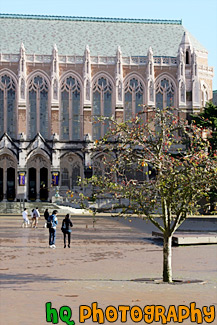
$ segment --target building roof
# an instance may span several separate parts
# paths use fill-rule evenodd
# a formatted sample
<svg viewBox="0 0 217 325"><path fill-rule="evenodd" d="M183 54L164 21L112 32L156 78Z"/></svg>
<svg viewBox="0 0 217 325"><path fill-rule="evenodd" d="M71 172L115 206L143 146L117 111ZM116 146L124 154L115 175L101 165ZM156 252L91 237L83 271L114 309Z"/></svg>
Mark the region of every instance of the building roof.
<svg viewBox="0 0 217 325"><path fill-rule="evenodd" d="M82 17L69 17L28 15L0 14L0 53L9 54L17 54L20 49L21 43L23 43L28 54L36 54L51 55L53 46L56 43L60 55L83 55L86 45L89 45L91 56L115 56L119 45L122 51L123 56L146 56L149 48L151 45L154 56L167 56L176 57L179 46L185 29L182 24L182 20L161 20L139 19L129 19ZM188 34L193 48L197 50L207 51L189 32Z"/></svg>

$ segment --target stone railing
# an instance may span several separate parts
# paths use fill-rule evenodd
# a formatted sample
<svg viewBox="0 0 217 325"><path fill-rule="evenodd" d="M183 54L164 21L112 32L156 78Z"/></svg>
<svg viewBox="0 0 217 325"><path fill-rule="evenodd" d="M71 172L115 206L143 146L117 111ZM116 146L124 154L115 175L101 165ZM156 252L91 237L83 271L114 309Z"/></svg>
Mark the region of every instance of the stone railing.
<svg viewBox="0 0 217 325"><path fill-rule="evenodd" d="M209 74L213 76L214 74L214 68L212 67L202 65L198 65L198 70L203 73Z"/></svg>
<svg viewBox="0 0 217 325"><path fill-rule="evenodd" d="M96 64L111 65L115 65L116 63L116 57L111 57L107 56L109 57L103 56L92 56L91 59L91 64Z"/></svg>
<svg viewBox="0 0 217 325"><path fill-rule="evenodd" d="M27 54L26 57L26 63L43 63L47 64L52 62L52 55ZM122 65L139 65L139 66L147 64L147 56L130 56L128 57L122 57ZM116 55L115 57L107 56L91 56L91 64L104 65L115 65L117 61ZM59 64L83 64L85 59L84 60L84 56L80 56L72 55L74 56L64 55L59 55ZM177 66L177 58L171 57L154 57L154 66ZM19 54L4 54L0 53L0 62L6 62L10 63L19 62L20 56ZM213 68L209 68L205 66L199 66L199 70L200 69L204 70L208 68L208 71L213 73Z"/></svg>
<svg viewBox="0 0 217 325"><path fill-rule="evenodd" d="M171 57L154 57L154 64L157 65L161 66L168 65L177 65L177 58Z"/></svg>

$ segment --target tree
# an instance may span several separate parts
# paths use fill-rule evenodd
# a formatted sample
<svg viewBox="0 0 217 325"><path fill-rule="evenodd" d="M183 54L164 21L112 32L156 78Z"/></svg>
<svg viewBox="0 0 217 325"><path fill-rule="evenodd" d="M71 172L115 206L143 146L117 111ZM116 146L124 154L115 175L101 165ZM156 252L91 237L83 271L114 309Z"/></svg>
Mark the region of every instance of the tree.
<svg viewBox="0 0 217 325"><path fill-rule="evenodd" d="M209 154L212 154L211 155L216 152L217 148L217 106L212 103L213 102L208 102L204 108L203 112L200 113L196 115L192 115L193 122L199 127L206 132L208 133L206 134L205 132L205 136L207 136L210 143L210 149ZM215 187L211 187L208 193L208 203L209 213L215 211L215 203L217 200L217 188Z"/></svg>
<svg viewBox="0 0 217 325"><path fill-rule="evenodd" d="M210 144L210 149L211 153L216 151L217 149L217 106L212 103L213 102L208 102L204 108L203 112L200 113L196 115L191 115L191 117L193 121L197 126L201 128L209 131L208 133L208 137Z"/></svg>
<svg viewBox="0 0 217 325"><path fill-rule="evenodd" d="M127 122L118 122L114 118L110 119L111 126L109 132L100 140L95 142L93 150L104 154L104 172L81 181L83 187L92 186L92 201L107 194L116 199L115 208L121 208L120 215L125 215L130 213L149 220L163 233L164 240L163 249L163 282L172 282L172 270L171 266L172 250L172 236L187 217L187 214L195 212L198 200L204 195L215 180L216 172L216 156L208 156L209 141L201 139L201 130L194 125L190 126L176 117L175 113L168 110L156 110L152 118L143 123L144 118L142 114ZM87 199L82 193L83 206L87 206ZM163 226L159 222L159 216L163 221ZM148 115L146 110L143 115ZM102 118L101 123L106 119Z"/></svg>

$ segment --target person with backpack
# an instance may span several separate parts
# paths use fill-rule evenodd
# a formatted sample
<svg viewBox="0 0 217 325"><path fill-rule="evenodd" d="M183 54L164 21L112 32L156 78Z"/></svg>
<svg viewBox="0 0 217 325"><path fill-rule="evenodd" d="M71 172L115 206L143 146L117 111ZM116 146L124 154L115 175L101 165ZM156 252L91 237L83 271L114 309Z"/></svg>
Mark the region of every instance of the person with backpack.
<svg viewBox="0 0 217 325"><path fill-rule="evenodd" d="M49 228L49 247L52 248L56 248L55 244L56 236L56 227L58 223L57 214L58 211L56 210L54 210L51 216L48 217L47 224L47 228Z"/></svg>
<svg viewBox="0 0 217 325"><path fill-rule="evenodd" d="M33 228L37 228L38 220L40 218L40 214L38 208L39 207L36 207L33 212L33 219L32 226Z"/></svg>
<svg viewBox="0 0 217 325"><path fill-rule="evenodd" d="M73 225L70 219L70 217L68 213L63 220L62 223L62 227L61 229L63 233L64 237L64 248L66 248L66 235L68 235L68 246L70 249L71 233L71 227L73 227Z"/></svg>

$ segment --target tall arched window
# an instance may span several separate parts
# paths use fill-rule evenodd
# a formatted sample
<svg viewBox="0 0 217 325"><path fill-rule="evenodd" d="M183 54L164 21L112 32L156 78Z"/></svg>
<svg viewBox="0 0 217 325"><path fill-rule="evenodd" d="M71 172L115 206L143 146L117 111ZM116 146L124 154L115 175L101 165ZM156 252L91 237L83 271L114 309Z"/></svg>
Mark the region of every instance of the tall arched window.
<svg viewBox="0 0 217 325"><path fill-rule="evenodd" d="M81 176L81 168L80 163L77 162L73 164L72 169L72 188L73 188L78 185L78 181L80 176Z"/></svg>
<svg viewBox="0 0 217 325"><path fill-rule="evenodd" d="M71 154L70 154L61 158L60 164L61 174L61 186L71 190L75 190L78 185L78 178L82 176L82 162L78 157L78 156Z"/></svg>
<svg viewBox="0 0 217 325"><path fill-rule="evenodd" d="M162 109L168 107L173 107L175 103L175 88L173 82L165 77L157 82L156 89L156 107L160 109Z"/></svg>
<svg viewBox="0 0 217 325"><path fill-rule="evenodd" d="M125 116L125 120L131 119L135 114L142 110L142 106L144 102L144 88L142 84L138 79L134 78L132 78L126 83L125 88L125 101L124 108Z"/></svg>
<svg viewBox="0 0 217 325"><path fill-rule="evenodd" d="M0 136L5 132L7 132L10 137L15 138L16 136L16 120L17 122L16 115L16 90L15 83L13 79L13 78L6 74L0 76Z"/></svg>
<svg viewBox="0 0 217 325"><path fill-rule="evenodd" d="M80 118L81 96L81 89L79 81L71 76L65 79L64 79L61 85L61 140L80 140L81 135L80 134Z"/></svg>
<svg viewBox="0 0 217 325"><path fill-rule="evenodd" d="M109 125L107 121L102 123L96 120L101 116L108 117L112 116L112 87L111 83L107 78L101 77L94 83L93 90L93 119L94 117L93 126L93 139L98 139L102 137L107 132Z"/></svg>
<svg viewBox="0 0 217 325"><path fill-rule="evenodd" d="M45 139L49 139L49 121L48 98L48 84L43 76L37 75L30 80L29 87L29 96L28 100L29 106L29 137L32 138L38 133L40 132Z"/></svg>
<svg viewBox="0 0 217 325"><path fill-rule="evenodd" d="M112 177L115 176L111 174L110 167L108 163L107 162L111 161L112 157L108 155L101 154L94 158L93 163L93 171L94 175L105 177Z"/></svg>
<svg viewBox="0 0 217 325"><path fill-rule="evenodd" d="M189 52L190 51L186 50L186 64L189 64Z"/></svg>
<svg viewBox="0 0 217 325"><path fill-rule="evenodd" d="M63 168L61 171L61 186L66 186L68 189L70 186L70 182L68 170L67 168Z"/></svg>

